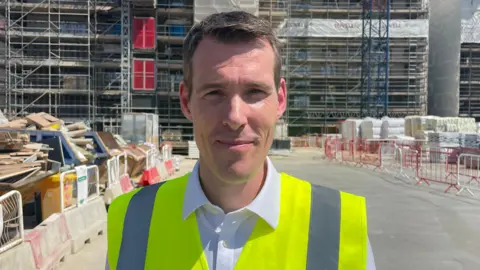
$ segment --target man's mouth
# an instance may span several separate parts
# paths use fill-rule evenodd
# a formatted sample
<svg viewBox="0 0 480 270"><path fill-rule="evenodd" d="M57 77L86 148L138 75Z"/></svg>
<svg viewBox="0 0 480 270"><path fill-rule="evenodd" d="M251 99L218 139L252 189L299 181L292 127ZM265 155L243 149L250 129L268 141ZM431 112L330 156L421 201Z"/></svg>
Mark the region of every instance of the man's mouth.
<svg viewBox="0 0 480 270"><path fill-rule="evenodd" d="M253 144L253 141L251 140L236 139L232 140L224 140L220 139L222 140L217 140L217 141L219 144L231 147L240 146L244 146Z"/></svg>

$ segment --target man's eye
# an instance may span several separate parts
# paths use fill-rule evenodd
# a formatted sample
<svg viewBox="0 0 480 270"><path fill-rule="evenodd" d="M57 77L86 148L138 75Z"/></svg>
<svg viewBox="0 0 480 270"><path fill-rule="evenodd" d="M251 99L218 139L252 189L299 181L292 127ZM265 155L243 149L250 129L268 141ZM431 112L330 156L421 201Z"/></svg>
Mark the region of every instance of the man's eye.
<svg viewBox="0 0 480 270"><path fill-rule="evenodd" d="M262 94L265 92L259 89L252 89L248 92L251 94Z"/></svg>
<svg viewBox="0 0 480 270"><path fill-rule="evenodd" d="M213 96L221 94L220 93L220 91L216 90L212 91L211 91L207 93L206 92L206 96Z"/></svg>

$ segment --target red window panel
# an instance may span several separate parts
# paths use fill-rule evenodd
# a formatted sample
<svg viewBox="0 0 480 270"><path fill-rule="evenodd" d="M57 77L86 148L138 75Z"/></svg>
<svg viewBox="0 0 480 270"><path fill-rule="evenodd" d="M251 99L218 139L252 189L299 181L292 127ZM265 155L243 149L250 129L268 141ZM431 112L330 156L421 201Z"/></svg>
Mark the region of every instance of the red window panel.
<svg viewBox="0 0 480 270"><path fill-rule="evenodd" d="M146 62L145 60L144 72L144 76L145 84L144 86L145 90L155 90L156 86L155 84L156 80L155 81L156 73L156 66L154 60L148 60Z"/></svg>
<svg viewBox="0 0 480 270"><path fill-rule="evenodd" d="M142 60L134 59L133 62L133 89L135 90L139 90L144 88L144 63Z"/></svg>
<svg viewBox="0 0 480 270"><path fill-rule="evenodd" d="M156 65L155 60L147 59L134 59L133 63L133 89L143 91L147 90L148 91L154 91L156 88Z"/></svg>
<svg viewBox="0 0 480 270"><path fill-rule="evenodd" d="M155 18L151 17L147 18L141 18L135 17L133 21L133 49L154 49L156 46L156 23Z"/></svg>
<svg viewBox="0 0 480 270"><path fill-rule="evenodd" d="M140 49L143 47L144 39L144 33L143 29L144 29L145 20L142 18L136 18L136 16L133 20L133 27L132 31L133 37L133 48L136 49Z"/></svg>
<svg viewBox="0 0 480 270"><path fill-rule="evenodd" d="M155 49L156 45L156 23L155 18L147 18L144 25L144 44L143 44L145 49Z"/></svg>

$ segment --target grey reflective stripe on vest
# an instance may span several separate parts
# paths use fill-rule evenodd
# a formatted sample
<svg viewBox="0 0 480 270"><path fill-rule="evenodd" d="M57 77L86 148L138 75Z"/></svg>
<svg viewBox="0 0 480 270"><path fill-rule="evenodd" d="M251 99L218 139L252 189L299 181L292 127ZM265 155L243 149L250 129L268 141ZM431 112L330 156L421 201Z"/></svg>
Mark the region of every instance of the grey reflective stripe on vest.
<svg viewBox="0 0 480 270"><path fill-rule="evenodd" d="M307 259L307 270L334 270L338 269L339 250L340 240L340 208L341 204L339 191L324 187L312 185L311 208L309 231L309 237Z"/></svg>
<svg viewBox="0 0 480 270"><path fill-rule="evenodd" d="M148 243L150 224L156 195L159 187L166 182L162 182L157 184L145 187L132 196L128 206L124 220L124 226L122 234L122 240L117 265L117 270L140 270L145 268L145 262Z"/></svg>
<svg viewBox="0 0 480 270"><path fill-rule="evenodd" d="M338 269L339 248L340 234L340 192L335 190L324 187L312 185L311 207L307 261L307 270L334 270ZM146 187L137 192L131 199L129 203L125 218L121 244L117 266L118 270L144 269L145 265L151 219L155 198L159 187L165 182Z"/></svg>

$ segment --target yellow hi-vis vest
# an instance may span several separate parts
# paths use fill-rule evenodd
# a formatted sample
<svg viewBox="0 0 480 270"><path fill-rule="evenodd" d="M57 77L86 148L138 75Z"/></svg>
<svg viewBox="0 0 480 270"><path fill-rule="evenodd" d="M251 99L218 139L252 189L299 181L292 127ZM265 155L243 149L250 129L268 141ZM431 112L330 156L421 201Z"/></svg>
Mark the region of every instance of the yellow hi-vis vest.
<svg viewBox="0 0 480 270"><path fill-rule="evenodd" d="M299 270L303 269L314 270L365 270L367 258L367 229L366 206L364 198L328 188L317 186L282 173L280 178L281 184L280 216L277 228L273 230L263 219L259 218L237 261L235 270ZM114 200L108 211L108 258L110 269L127 270L155 269L164 270L208 270L209 266L204 255L195 213L191 215L184 221L182 217L182 210L188 175L179 178L143 188L123 195Z"/></svg>

